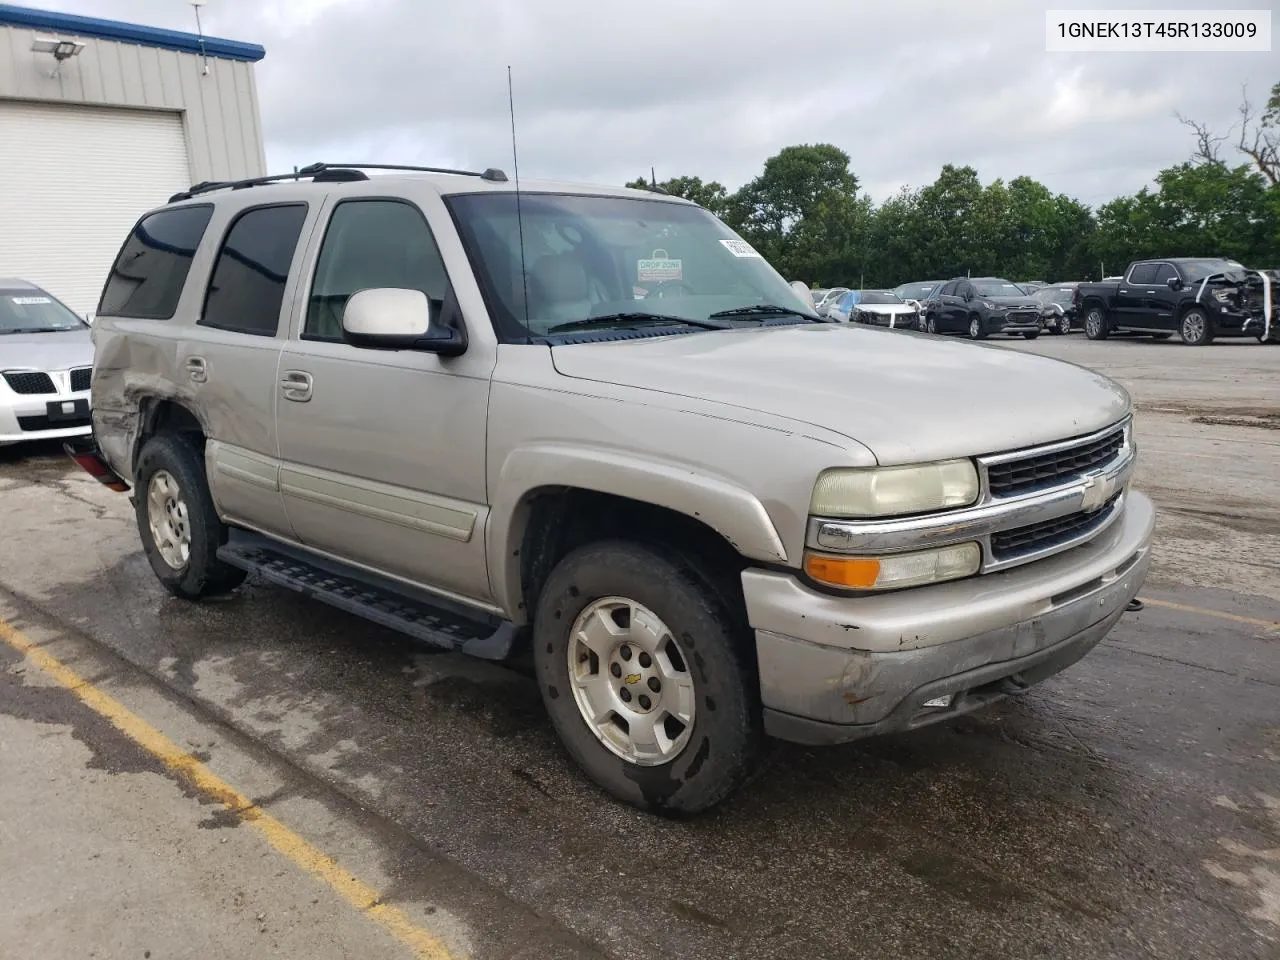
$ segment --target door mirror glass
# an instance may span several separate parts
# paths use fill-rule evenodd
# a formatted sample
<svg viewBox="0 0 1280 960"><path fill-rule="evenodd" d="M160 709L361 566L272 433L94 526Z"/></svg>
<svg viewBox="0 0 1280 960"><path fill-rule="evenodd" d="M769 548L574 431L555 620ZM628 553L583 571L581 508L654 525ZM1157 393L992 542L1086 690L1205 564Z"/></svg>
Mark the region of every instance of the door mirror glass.
<svg viewBox="0 0 1280 960"><path fill-rule="evenodd" d="M375 288L358 291L347 300L342 315L343 338L354 346L387 349L416 349L448 355L457 355L465 350L465 342L457 329L439 326L431 303L422 291L403 288Z"/></svg>
<svg viewBox="0 0 1280 960"><path fill-rule="evenodd" d="M1167 284L1170 289L1176 291L1180 289L1182 285L1181 279L1176 276L1167 278Z"/></svg>

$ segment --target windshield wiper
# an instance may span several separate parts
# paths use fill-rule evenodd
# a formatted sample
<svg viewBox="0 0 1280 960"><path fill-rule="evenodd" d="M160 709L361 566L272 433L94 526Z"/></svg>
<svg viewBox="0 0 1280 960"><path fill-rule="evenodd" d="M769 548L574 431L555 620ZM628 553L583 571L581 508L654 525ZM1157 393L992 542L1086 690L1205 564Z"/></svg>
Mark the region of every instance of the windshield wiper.
<svg viewBox="0 0 1280 960"><path fill-rule="evenodd" d="M758 304L720 311L710 314L708 319L761 316L798 316L816 322L822 322L822 318L814 316L801 310L774 304Z"/></svg>
<svg viewBox="0 0 1280 960"><path fill-rule="evenodd" d="M21 334L32 334L56 332L63 332L76 328L60 327L19 327L0 330L0 333Z"/></svg>
<svg viewBox="0 0 1280 960"><path fill-rule="evenodd" d="M717 330L725 329L724 325L681 317L641 312L621 312L613 314L591 317L559 324L551 327L547 330L548 334L593 328L598 326L625 323L663 324L666 325L677 324Z"/></svg>

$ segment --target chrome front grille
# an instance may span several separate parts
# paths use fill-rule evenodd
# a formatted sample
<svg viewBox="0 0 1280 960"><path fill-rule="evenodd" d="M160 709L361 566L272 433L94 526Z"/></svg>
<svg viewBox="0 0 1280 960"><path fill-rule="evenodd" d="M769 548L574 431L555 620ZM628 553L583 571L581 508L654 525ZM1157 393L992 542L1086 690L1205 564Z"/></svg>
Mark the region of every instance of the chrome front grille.
<svg viewBox="0 0 1280 960"><path fill-rule="evenodd" d="M1129 418L1093 434L1051 444L976 458L982 490L979 500L971 506L922 516L859 520L810 518L805 545L813 549L849 554L888 554L923 550L966 542L978 542L984 556L980 573L993 573L1052 556L1096 538L1122 515L1126 489L1135 464L1136 448L1130 438Z"/></svg>
<svg viewBox="0 0 1280 960"><path fill-rule="evenodd" d="M1103 434L1085 438L1080 441L1054 445L1021 457L1015 454L985 461L989 494L994 498L1009 498L1051 488L1081 477L1108 464L1124 446L1126 425L1120 425Z"/></svg>
<svg viewBox="0 0 1280 960"><path fill-rule="evenodd" d="M1050 552L1056 552L1089 537L1103 527L1119 507L1123 494L1117 494L1100 509L1080 512L995 533L991 537L991 555L994 560L1002 561Z"/></svg>

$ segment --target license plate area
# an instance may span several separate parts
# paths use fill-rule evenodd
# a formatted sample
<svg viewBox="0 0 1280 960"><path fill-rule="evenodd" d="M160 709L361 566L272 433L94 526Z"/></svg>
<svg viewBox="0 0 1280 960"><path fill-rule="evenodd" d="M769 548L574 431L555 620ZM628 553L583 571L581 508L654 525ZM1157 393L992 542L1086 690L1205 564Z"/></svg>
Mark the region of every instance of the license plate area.
<svg viewBox="0 0 1280 960"><path fill-rule="evenodd" d="M88 418L90 413L88 399L83 399L50 401L46 404L46 418L51 425L73 421L82 421Z"/></svg>

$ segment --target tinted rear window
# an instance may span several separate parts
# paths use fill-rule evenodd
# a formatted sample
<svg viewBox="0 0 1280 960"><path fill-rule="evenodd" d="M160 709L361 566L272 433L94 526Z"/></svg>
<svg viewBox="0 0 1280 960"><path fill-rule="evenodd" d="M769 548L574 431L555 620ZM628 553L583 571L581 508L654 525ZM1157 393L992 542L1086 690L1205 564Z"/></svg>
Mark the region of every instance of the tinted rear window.
<svg viewBox="0 0 1280 960"><path fill-rule="evenodd" d="M191 263L212 215L212 206L202 205L165 210L149 215L139 222L124 245L112 268L97 309L99 316L121 316L151 319L170 319L175 313Z"/></svg>
<svg viewBox="0 0 1280 960"><path fill-rule="evenodd" d="M285 286L307 210L306 204L292 204L250 209L239 216L228 230L210 279L201 325L261 336L274 336L277 332Z"/></svg>

